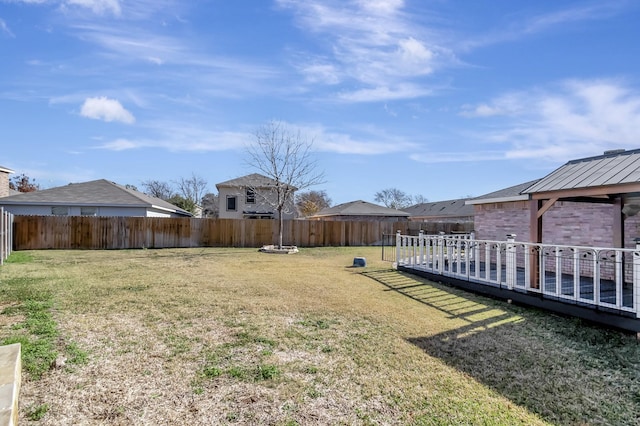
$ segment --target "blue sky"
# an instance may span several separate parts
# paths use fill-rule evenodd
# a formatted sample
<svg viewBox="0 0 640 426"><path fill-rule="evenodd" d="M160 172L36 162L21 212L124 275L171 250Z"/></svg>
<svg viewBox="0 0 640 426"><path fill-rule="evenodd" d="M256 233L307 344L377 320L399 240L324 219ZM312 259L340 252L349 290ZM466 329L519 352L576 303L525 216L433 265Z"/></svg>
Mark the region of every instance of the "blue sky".
<svg viewBox="0 0 640 426"><path fill-rule="evenodd" d="M315 154L327 182L312 189L326 190L334 204L360 199L373 201L375 192L391 187L435 201L475 196L544 176L570 159L600 154L607 149L640 148L640 2L633 0L581 1L459 0L0 0L0 126L2 130L0 164L31 177L44 188L103 178L140 187L142 180L172 181L195 174L207 180L213 192L217 183L256 171L247 166L244 148L259 127L271 120L280 120L314 141Z"/></svg>

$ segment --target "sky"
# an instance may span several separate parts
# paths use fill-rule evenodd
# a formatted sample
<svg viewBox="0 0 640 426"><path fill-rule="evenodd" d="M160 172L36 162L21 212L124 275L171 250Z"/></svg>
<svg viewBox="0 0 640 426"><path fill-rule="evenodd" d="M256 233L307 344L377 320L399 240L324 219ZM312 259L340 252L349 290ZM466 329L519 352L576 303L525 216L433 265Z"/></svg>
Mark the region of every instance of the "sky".
<svg viewBox="0 0 640 426"><path fill-rule="evenodd" d="M640 149L640 2L633 0L582 1L547 0L0 0L0 165L25 174L46 188L103 178L142 189L142 181L172 182L195 175L207 181L210 192L217 192L214 184L255 172L246 153L260 128L275 120L313 144L313 156L325 182L307 189L326 191L333 205L356 200L374 201L376 192L390 187L434 201L480 195L542 177L572 159L602 154L606 149Z"/></svg>

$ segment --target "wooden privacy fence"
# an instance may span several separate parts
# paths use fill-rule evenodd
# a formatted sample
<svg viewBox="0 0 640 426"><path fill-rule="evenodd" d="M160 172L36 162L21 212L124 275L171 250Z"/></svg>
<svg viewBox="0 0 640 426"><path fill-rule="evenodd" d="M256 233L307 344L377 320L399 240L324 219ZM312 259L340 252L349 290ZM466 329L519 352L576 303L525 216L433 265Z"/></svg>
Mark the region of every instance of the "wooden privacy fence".
<svg viewBox="0 0 640 426"><path fill-rule="evenodd" d="M258 247L274 243L278 234L277 220L235 219L170 218L126 217L48 216L14 216L14 246L16 250L51 249L112 249L194 247ZM417 222L381 222L288 220L284 222L283 244L304 247L331 246L355 246L380 245L383 234L400 232L405 235L417 235L421 229L427 232L469 232L471 225L445 224L433 224Z"/></svg>

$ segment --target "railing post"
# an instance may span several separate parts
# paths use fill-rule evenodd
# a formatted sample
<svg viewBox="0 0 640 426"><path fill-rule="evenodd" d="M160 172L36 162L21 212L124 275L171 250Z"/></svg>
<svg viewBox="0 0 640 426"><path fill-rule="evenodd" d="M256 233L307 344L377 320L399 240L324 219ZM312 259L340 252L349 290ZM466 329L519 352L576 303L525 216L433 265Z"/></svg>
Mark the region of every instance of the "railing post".
<svg viewBox="0 0 640 426"><path fill-rule="evenodd" d="M508 290L513 290L516 283L517 277L516 247L515 242L516 234L507 234L506 259L506 281Z"/></svg>
<svg viewBox="0 0 640 426"><path fill-rule="evenodd" d="M442 275L444 270L445 256L445 242L444 235L445 233L441 231L440 233L439 231L438 242L438 273Z"/></svg>
<svg viewBox="0 0 640 426"><path fill-rule="evenodd" d="M419 258L418 265L421 267L424 263L424 231L420 229L419 234L418 242L419 246Z"/></svg>
<svg viewBox="0 0 640 426"><path fill-rule="evenodd" d="M640 318L640 238L636 238L635 241L636 245L636 249L633 253L633 305L635 312L637 318Z"/></svg>
<svg viewBox="0 0 640 426"><path fill-rule="evenodd" d="M396 237L396 264L400 266L401 254L401 234L400 230L397 230Z"/></svg>

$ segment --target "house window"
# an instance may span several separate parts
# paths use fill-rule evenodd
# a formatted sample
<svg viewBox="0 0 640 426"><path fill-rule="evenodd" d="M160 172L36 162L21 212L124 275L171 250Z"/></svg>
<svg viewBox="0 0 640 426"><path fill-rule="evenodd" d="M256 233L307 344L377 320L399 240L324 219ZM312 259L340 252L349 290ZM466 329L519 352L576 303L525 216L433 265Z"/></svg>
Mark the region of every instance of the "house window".
<svg viewBox="0 0 640 426"><path fill-rule="evenodd" d="M80 210L80 215L83 216L97 216L97 207L81 207Z"/></svg>
<svg viewBox="0 0 640 426"><path fill-rule="evenodd" d="M234 196L228 196L226 200L227 200L227 206L226 210L229 211L235 211L237 210L236 203L237 198Z"/></svg>
<svg viewBox="0 0 640 426"><path fill-rule="evenodd" d="M246 191L246 203L249 204L255 204L256 200L255 190L251 188L247 188Z"/></svg>
<svg viewBox="0 0 640 426"><path fill-rule="evenodd" d="M69 207L63 206L52 206L51 209L51 213L52 215L56 215L65 216L69 214Z"/></svg>

